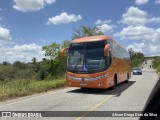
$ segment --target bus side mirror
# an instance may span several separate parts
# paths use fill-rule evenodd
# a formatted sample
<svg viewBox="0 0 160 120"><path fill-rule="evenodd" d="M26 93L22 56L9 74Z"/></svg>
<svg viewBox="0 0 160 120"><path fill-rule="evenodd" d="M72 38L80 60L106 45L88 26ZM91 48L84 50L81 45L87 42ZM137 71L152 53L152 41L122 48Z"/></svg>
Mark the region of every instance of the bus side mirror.
<svg viewBox="0 0 160 120"><path fill-rule="evenodd" d="M64 58L64 52L70 48L63 48L60 52L61 59L62 58Z"/></svg>
<svg viewBox="0 0 160 120"><path fill-rule="evenodd" d="M110 44L106 44L108 45L105 45L104 52L104 56L107 57L108 55Z"/></svg>

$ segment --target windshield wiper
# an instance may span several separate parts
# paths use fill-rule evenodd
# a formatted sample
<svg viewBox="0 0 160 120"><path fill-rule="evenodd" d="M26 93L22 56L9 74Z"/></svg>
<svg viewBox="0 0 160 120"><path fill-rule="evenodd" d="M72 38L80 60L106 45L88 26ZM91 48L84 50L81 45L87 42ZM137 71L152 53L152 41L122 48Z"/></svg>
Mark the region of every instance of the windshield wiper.
<svg viewBox="0 0 160 120"><path fill-rule="evenodd" d="M79 62L77 62L74 68L74 71L76 71L78 63Z"/></svg>

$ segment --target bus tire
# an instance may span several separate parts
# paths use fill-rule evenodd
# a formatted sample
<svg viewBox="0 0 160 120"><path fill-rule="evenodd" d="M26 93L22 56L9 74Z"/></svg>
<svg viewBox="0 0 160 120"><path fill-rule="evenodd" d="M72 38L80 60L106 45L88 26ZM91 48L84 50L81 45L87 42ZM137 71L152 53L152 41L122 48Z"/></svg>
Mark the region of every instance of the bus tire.
<svg viewBox="0 0 160 120"><path fill-rule="evenodd" d="M115 89L117 85L117 75L115 75L114 78L114 84L111 88L111 90L115 90Z"/></svg>
<svg viewBox="0 0 160 120"><path fill-rule="evenodd" d="M129 73L127 73L127 80L124 82L127 83L129 82Z"/></svg>
<svg viewBox="0 0 160 120"><path fill-rule="evenodd" d="M130 80L126 80L125 83L128 83L129 81Z"/></svg>

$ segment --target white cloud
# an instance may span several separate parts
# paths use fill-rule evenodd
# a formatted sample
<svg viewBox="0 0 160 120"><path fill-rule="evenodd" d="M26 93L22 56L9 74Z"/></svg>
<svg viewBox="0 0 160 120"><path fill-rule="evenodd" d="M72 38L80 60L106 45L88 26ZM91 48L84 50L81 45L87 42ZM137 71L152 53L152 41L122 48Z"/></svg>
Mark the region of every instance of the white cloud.
<svg viewBox="0 0 160 120"><path fill-rule="evenodd" d="M24 12L28 12L37 11L44 8L47 4L51 4L55 2L57 0L14 0L15 4L13 6L14 9L20 11Z"/></svg>
<svg viewBox="0 0 160 120"><path fill-rule="evenodd" d="M44 1L48 4L51 4L57 1L55 0L46 0Z"/></svg>
<svg viewBox="0 0 160 120"><path fill-rule="evenodd" d="M113 25L108 24L112 22L111 20L102 20L98 19L95 23L97 26L96 27L100 29L103 33L109 31L113 31L113 28L117 26Z"/></svg>
<svg viewBox="0 0 160 120"><path fill-rule="evenodd" d="M0 55L2 51L1 50L3 47L12 45L13 44L15 43L13 42L10 34L10 30L6 28L4 28L0 26ZM7 48L6 50L8 50ZM1 55L0 57L1 59ZM3 54L2 55L3 57Z"/></svg>
<svg viewBox="0 0 160 120"><path fill-rule="evenodd" d="M10 30L6 28L0 27L0 41L6 41L11 40Z"/></svg>
<svg viewBox="0 0 160 120"><path fill-rule="evenodd" d="M126 14L125 12L122 16L122 18L120 22L121 23L126 24L130 26L143 26L147 23L160 23L160 17L148 17L151 15L148 15L148 13L144 11L139 9L139 8L131 6L131 7L128 8L126 12Z"/></svg>
<svg viewBox="0 0 160 120"><path fill-rule="evenodd" d="M155 4L160 4L160 0L155 0Z"/></svg>
<svg viewBox="0 0 160 120"><path fill-rule="evenodd" d="M42 47L37 45L33 43L33 44L28 45L26 44L19 46L20 45L15 45L13 48L14 51L29 52L40 51Z"/></svg>
<svg viewBox="0 0 160 120"><path fill-rule="evenodd" d="M150 19L148 19L148 22L155 23L160 23L160 17L154 17Z"/></svg>
<svg viewBox="0 0 160 120"><path fill-rule="evenodd" d="M121 23L123 23L129 25L135 25L133 26L140 25L145 25L143 24L147 23L147 13L146 12L141 10L136 7L131 6L131 7L128 8L126 13L122 15L122 18Z"/></svg>
<svg viewBox="0 0 160 120"><path fill-rule="evenodd" d="M61 13L61 14L48 19L48 20L47 24L51 24L55 25L62 24L66 23L75 22L79 20L83 20L82 19L81 15L68 14L65 12Z"/></svg>
<svg viewBox="0 0 160 120"><path fill-rule="evenodd" d="M99 24L106 24L111 22L111 20L103 20L105 21L101 20L98 19L98 20L94 23L98 25Z"/></svg>
<svg viewBox="0 0 160 120"><path fill-rule="evenodd" d="M48 40L42 39L40 39L41 42L46 43L47 41Z"/></svg>
<svg viewBox="0 0 160 120"><path fill-rule="evenodd" d="M114 36L120 37L122 39L130 39L137 40L141 40L148 37L149 36L150 36L156 31L152 28L150 28L143 26L129 26L124 28L119 32L115 33Z"/></svg>
<svg viewBox="0 0 160 120"><path fill-rule="evenodd" d="M9 48L7 47L0 48L0 58L1 56L0 62L7 61L11 62L12 64L15 61L30 62L33 57L35 57L38 61L43 60L41 59L45 57L45 53L46 52L42 51L42 46L37 45L37 44L34 43L32 44L16 45L12 47Z"/></svg>
<svg viewBox="0 0 160 120"><path fill-rule="evenodd" d="M135 0L135 3L138 5L142 5L148 3L149 0Z"/></svg>
<svg viewBox="0 0 160 120"><path fill-rule="evenodd" d="M99 28L102 32L106 32L109 31L113 29L113 26L107 24L103 24L99 26L96 27Z"/></svg>

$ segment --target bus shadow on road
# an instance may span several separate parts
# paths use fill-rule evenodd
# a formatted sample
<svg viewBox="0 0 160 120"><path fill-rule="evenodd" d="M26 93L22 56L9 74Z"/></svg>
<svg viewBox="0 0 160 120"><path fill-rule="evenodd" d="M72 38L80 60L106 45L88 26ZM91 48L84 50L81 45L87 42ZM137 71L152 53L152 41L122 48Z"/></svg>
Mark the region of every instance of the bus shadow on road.
<svg viewBox="0 0 160 120"><path fill-rule="evenodd" d="M118 85L115 89L116 90L111 90L110 88L106 89L99 89L85 88L83 89L79 88L72 90L71 90L66 93L72 93L87 94L92 94L107 95L116 95L116 97L120 96L122 92L123 92L133 85L136 81L128 81L128 83L124 83L124 82Z"/></svg>

